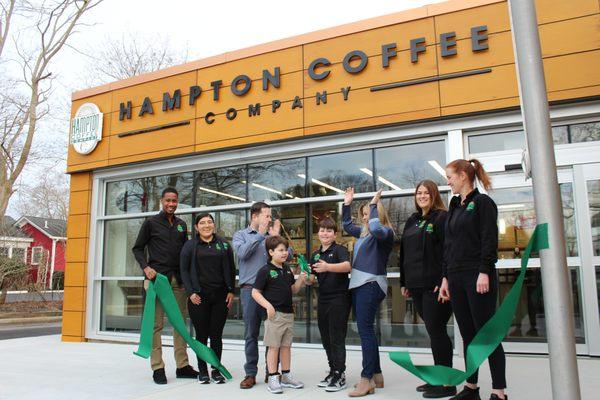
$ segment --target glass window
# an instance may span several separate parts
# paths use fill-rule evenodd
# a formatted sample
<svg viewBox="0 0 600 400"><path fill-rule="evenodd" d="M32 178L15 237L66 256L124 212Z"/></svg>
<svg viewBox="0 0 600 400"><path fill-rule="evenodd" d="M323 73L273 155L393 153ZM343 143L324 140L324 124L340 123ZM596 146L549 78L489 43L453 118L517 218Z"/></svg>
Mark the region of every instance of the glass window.
<svg viewBox="0 0 600 400"><path fill-rule="evenodd" d="M386 190L397 190L414 188L417 183L424 179L429 179L441 185L446 185L446 180L444 168L446 164L446 150L444 141L436 141L375 149L375 170L377 174L377 187Z"/></svg>
<svg viewBox="0 0 600 400"><path fill-rule="evenodd" d="M220 168L216 169L199 171L195 172L196 190L196 198L195 207L205 207L232 204L246 203L246 166L240 166L238 167Z"/></svg>
<svg viewBox="0 0 600 400"><path fill-rule="evenodd" d="M103 270L103 276L142 276L142 272L132 252L132 248L136 240L144 219L111 220L105 222L104 237Z"/></svg>
<svg viewBox="0 0 600 400"><path fill-rule="evenodd" d="M105 281L101 282L102 287L101 314L101 318L100 329L104 331L121 332L139 332L141 325L141 317L143 310L143 287L144 281L138 280L121 280L117 281Z"/></svg>
<svg viewBox="0 0 600 400"><path fill-rule="evenodd" d="M568 127L566 126L560 126L556 127L552 127L552 129L553 141L555 145L560 144L564 144L569 143Z"/></svg>
<svg viewBox="0 0 600 400"><path fill-rule="evenodd" d="M468 136L469 153L474 154L497 151L519 149L523 149L525 146L525 137L523 129L518 131L478 135Z"/></svg>
<svg viewBox="0 0 600 400"><path fill-rule="evenodd" d="M372 173L373 167L371 150L365 150L342 153L309 157L308 161L309 171L308 181L309 189L309 196L314 197L343 194L347 187L353 186L356 193L374 191Z"/></svg>
<svg viewBox="0 0 600 400"><path fill-rule="evenodd" d="M600 180L587 181L588 193L588 198L590 213L590 218L592 238L592 242L595 256L600 256Z"/></svg>
<svg viewBox="0 0 600 400"><path fill-rule="evenodd" d="M106 208L106 215L113 215L157 211L161 210L160 201L161 195L163 190L168 187L172 187L176 188L179 194L179 209L192 207L193 173L176 174L164 176L160 176L113 182L107 183Z"/></svg>
<svg viewBox="0 0 600 400"><path fill-rule="evenodd" d="M599 141L600 139L600 122L596 122L592 123L588 123L582 124L570 125L569 129L570 129L571 142L574 143L582 142Z"/></svg>
<svg viewBox="0 0 600 400"><path fill-rule="evenodd" d="M31 263L32 265L36 265L40 264L41 261L42 263L42 258L44 250L44 248L40 246L37 246L32 248L31 255Z"/></svg>
<svg viewBox="0 0 600 400"><path fill-rule="evenodd" d="M545 319L541 273L540 268L527 268L524 285L511 328L505 341L532 342L547 342ZM582 307L581 289L578 268L570 268L569 281L572 295L576 343L585 343ZM519 269L499 269L499 301L501 302L513 286L519 273Z"/></svg>
<svg viewBox="0 0 600 400"><path fill-rule="evenodd" d="M498 224L499 234L498 255L499 259L509 259L520 258L537 223L533 200L533 191L531 187L520 187L516 188L494 189L489 193L498 206ZM578 252L574 211L574 204L572 186L569 182L560 185L563 207L567 256L577 256Z"/></svg>
<svg viewBox="0 0 600 400"><path fill-rule="evenodd" d="M249 165L248 175L249 183L248 181L249 197L250 201L283 200L305 197L306 165L306 158L299 158L297 159L276 161L272 162L253 164Z"/></svg>

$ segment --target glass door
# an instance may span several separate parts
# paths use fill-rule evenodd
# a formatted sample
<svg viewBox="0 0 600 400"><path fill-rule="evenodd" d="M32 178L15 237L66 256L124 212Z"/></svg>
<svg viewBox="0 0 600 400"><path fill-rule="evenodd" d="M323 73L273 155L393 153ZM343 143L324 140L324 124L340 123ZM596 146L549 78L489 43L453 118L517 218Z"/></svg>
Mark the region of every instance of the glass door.
<svg viewBox="0 0 600 400"><path fill-rule="evenodd" d="M498 253L499 261L497 265L500 284L500 302L504 298L516 280L520 269L520 260L537 222L535 212L533 191L531 180L525 181L523 173L502 173L493 176L493 188L489 193L498 206L498 222L499 236ZM515 352L544 353L548 352L539 255L533 254L529 263L520 301L510 330L505 340L507 351ZM572 295L576 342L578 353L588 353L582 285L582 269L577 230L577 220L572 169L558 170L559 182L563 207L567 260L569 271L569 281Z"/></svg>
<svg viewBox="0 0 600 400"><path fill-rule="evenodd" d="M586 330L589 341L589 355L600 356L600 338L598 334L600 330L600 317L598 304L600 300L600 254L600 164L574 165L574 173L578 211L577 215L579 231L581 254L581 268L583 277L584 313L586 320Z"/></svg>

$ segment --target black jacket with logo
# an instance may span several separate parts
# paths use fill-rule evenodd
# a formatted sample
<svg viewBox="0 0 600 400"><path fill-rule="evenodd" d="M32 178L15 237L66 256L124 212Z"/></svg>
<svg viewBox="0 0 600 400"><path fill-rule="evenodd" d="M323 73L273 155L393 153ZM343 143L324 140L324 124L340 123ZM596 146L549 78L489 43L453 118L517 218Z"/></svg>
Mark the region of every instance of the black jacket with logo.
<svg viewBox="0 0 600 400"><path fill-rule="evenodd" d="M142 270L147 266L149 266L162 274L167 276L170 280L174 276L181 285L181 279L179 269L180 253L183 246L188 239L187 232L187 224L181 219L174 215L172 226L168 221L166 213L161 210L157 215L147 218L141 226L137 239L132 249L134 255ZM146 249L149 256L146 257Z"/></svg>
<svg viewBox="0 0 600 400"><path fill-rule="evenodd" d="M204 291L224 289L229 293L234 293L235 273L235 265L233 262L233 252L230 244L216 235L213 236L213 240L209 243L201 241L196 234L193 239L187 242L183 247L180 258L180 271L182 279L188 295L195 293L202 296Z"/></svg>
<svg viewBox="0 0 600 400"><path fill-rule="evenodd" d="M410 289L423 288L429 289L440 285L442 277L442 268L447 211L443 210L432 210L424 217L420 211L411 215L406 222L401 240L399 261L400 275L400 283L402 287L406 287Z"/></svg>
<svg viewBox="0 0 600 400"><path fill-rule="evenodd" d="M485 194L481 193L475 188L466 198L462 205L460 196L453 197L450 203L446 225L443 270L444 278L451 271L472 271L489 274L494 271L497 260L498 234L497 218L498 214L497 207L493 200Z"/></svg>

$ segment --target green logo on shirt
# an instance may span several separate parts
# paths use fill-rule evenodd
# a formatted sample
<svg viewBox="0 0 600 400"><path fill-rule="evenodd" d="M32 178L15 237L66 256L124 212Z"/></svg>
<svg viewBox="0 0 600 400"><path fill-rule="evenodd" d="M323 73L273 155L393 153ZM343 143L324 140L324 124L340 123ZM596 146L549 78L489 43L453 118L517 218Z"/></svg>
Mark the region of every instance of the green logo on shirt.
<svg viewBox="0 0 600 400"><path fill-rule="evenodd" d="M270 277L274 279L278 277L278 275L277 271L273 270L271 270L270 273Z"/></svg>
<svg viewBox="0 0 600 400"><path fill-rule="evenodd" d="M467 211L471 211L475 208L475 204L472 200L468 205L466 209Z"/></svg>
<svg viewBox="0 0 600 400"><path fill-rule="evenodd" d="M320 258L320 254L318 253L313 257L315 258L313 258L316 263Z"/></svg>
<svg viewBox="0 0 600 400"><path fill-rule="evenodd" d="M183 227L180 225L178 225L177 228L178 232L183 232Z"/></svg>
<svg viewBox="0 0 600 400"><path fill-rule="evenodd" d="M220 251L221 251L221 247L219 243L216 244L216 249Z"/></svg>
<svg viewBox="0 0 600 400"><path fill-rule="evenodd" d="M226 251L228 248L228 244L227 243L223 243L223 247Z"/></svg>
<svg viewBox="0 0 600 400"><path fill-rule="evenodd" d="M426 221L424 220L423 220L419 222L418 226L419 228L423 228L425 225Z"/></svg>
<svg viewBox="0 0 600 400"><path fill-rule="evenodd" d="M433 225L434 224L430 223L427 225L426 232L428 233L432 233L433 231Z"/></svg>

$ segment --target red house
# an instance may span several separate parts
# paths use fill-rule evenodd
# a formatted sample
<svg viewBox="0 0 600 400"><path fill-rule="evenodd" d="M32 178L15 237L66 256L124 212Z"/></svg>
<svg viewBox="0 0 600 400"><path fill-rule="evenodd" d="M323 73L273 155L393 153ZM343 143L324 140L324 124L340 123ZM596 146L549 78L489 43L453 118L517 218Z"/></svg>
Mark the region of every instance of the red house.
<svg viewBox="0 0 600 400"><path fill-rule="evenodd" d="M57 271L64 271L65 267L66 235L66 221L63 220L29 216L22 216L14 225L28 236L33 239L26 254L26 263L32 266L32 276L37 283L41 279L45 287L51 288L53 275Z"/></svg>

